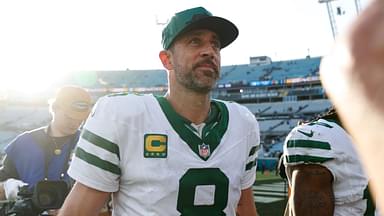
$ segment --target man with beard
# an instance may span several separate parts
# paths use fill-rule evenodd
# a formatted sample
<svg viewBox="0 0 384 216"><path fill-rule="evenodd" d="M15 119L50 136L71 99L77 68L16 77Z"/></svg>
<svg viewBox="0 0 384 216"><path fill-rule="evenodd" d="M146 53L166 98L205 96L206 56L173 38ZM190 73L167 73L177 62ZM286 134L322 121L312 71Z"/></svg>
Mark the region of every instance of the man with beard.
<svg viewBox="0 0 384 216"><path fill-rule="evenodd" d="M256 157L259 144L259 130L257 121L251 112L239 104L210 99L210 94L220 75L220 51L236 39L239 31L234 24L223 18L214 16L204 8L198 7L176 13L163 31L162 36L163 49L159 54L160 60L168 72L169 90L163 98L150 95L137 95L123 94L107 96L99 100L91 116L87 121L74 158L71 164L69 174L77 181L66 201L59 215L96 215L112 192L113 215L197 215L201 216L216 215L243 215L252 216L257 215L253 198L252 187L255 180Z"/></svg>

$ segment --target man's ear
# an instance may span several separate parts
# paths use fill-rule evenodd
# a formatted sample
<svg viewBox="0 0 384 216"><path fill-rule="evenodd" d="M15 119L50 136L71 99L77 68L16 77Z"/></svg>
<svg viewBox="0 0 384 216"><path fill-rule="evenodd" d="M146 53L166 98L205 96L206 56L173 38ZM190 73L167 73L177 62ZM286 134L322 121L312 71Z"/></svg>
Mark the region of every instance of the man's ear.
<svg viewBox="0 0 384 216"><path fill-rule="evenodd" d="M171 70L173 69L173 65L171 59L171 55L170 51L166 50L162 50L161 52L160 50L159 57L165 69L166 68L167 70Z"/></svg>

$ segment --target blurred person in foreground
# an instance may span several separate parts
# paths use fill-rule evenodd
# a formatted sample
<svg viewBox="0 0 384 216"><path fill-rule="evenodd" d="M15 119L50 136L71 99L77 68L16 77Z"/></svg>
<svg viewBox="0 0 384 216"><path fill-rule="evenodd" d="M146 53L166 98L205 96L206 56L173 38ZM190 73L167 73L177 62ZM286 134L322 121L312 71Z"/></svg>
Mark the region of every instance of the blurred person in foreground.
<svg viewBox="0 0 384 216"><path fill-rule="evenodd" d="M69 160L72 152L79 138L79 128L90 112L91 108L91 97L85 89L75 86L65 86L58 90L57 94L49 103L49 108L52 119L49 125L22 133L4 148L6 154L0 169L0 181L2 181L0 188L0 199L4 199L11 200L16 198L20 186L27 184L30 190L40 181L45 180L61 180L69 182L69 178L67 171Z"/></svg>
<svg viewBox="0 0 384 216"><path fill-rule="evenodd" d="M198 216L228 215L257 216L252 189L255 179L256 156L259 145L259 131L258 124L253 114L242 105L211 99L210 94L220 75L220 51L236 39L239 30L233 23L223 18L214 16L204 8L198 7L176 13L165 28L162 35L163 49L159 54L160 60L168 72L169 91L162 97L147 95L124 94L107 96L99 100L85 126L68 174L75 179L76 183L66 200L59 215L95 215L112 192L113 215L165 215L170 216L183 215Z"/></svg>
<svg viewBox="0 0 384 216"><path fill-rule="evenodd" d="M342 122L353 138L357 151L361 157L363 165L372 181L372 186L379 207L383 212L384 206L384 172L381 171L384 163L384 134L383 130L384 114L384 0L372 0L366 9L360 14L347 33L339 37L331 54L323 59L321 64L320 73L322 82L330 98L337 108L340 114Z"/></svg>
<svg viewBox="0 0 384 216"><path fill-rule="evenodd" d="M300 125L294 128L288 135L284 144L284 163L286 167L286 171L291 189L291 193L285 215L304 216L310 215L313 216L342 216L346 215L351 216L375 216L375 206L369 191L368 184L368 179L364 173L363 169L353 145L351 138L343 128L335 109L331 108L327 113L320 116L314 120Z"/></svg>

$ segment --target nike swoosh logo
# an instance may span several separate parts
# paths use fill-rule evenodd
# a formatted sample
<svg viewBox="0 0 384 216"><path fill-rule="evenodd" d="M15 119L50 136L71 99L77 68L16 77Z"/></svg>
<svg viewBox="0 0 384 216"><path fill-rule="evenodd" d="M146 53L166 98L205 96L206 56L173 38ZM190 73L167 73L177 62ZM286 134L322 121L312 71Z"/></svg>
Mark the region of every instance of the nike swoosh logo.
<svg viewBox="0 0 384 216"><path fill-rule="evenodd" d="M314 133L311 129L310 133L299 130L298 131L298 132L308 137L312 137L314 134Z"/></svg>

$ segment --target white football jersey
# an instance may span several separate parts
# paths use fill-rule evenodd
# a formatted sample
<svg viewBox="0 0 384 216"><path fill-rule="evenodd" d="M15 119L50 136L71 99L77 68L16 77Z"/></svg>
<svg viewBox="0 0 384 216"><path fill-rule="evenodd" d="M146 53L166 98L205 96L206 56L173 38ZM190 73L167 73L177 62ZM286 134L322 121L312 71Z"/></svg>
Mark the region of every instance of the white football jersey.
<svg viewBox="0 0 384 216"><path fill-rule="evenodd" d="M301 164L318 164L327 168L333 174L333 189L335 201L335 206L334 215L341 216L351 216L364 215L367 209L368 203L372 201L368 197L368 180L364 173L350 137L341 126L331 121L321 119L314 122L297 126L290 132L285 141L284 146L284 162L286 166ZM292 179L288 179L290 183Z"/></svg>
<svg viewBox="0 0 384 216"><path fill-rule="evenodd" d="M259 145L259 131L258 124L253 114L240 104L218 101L212 102L219 111L215 122L206 124L200 137L186 121L174 111L165 98L146 95L120 95L102 97L98 102L85 125L74 157L69 170L69 175L77 181L97 190L108 192L113 192L113 215L136 215L151 216L196 215L203 216L222 215L235 216L235 212L240 196L241 190L251 187L255 180L256 158Z"/></svg>

